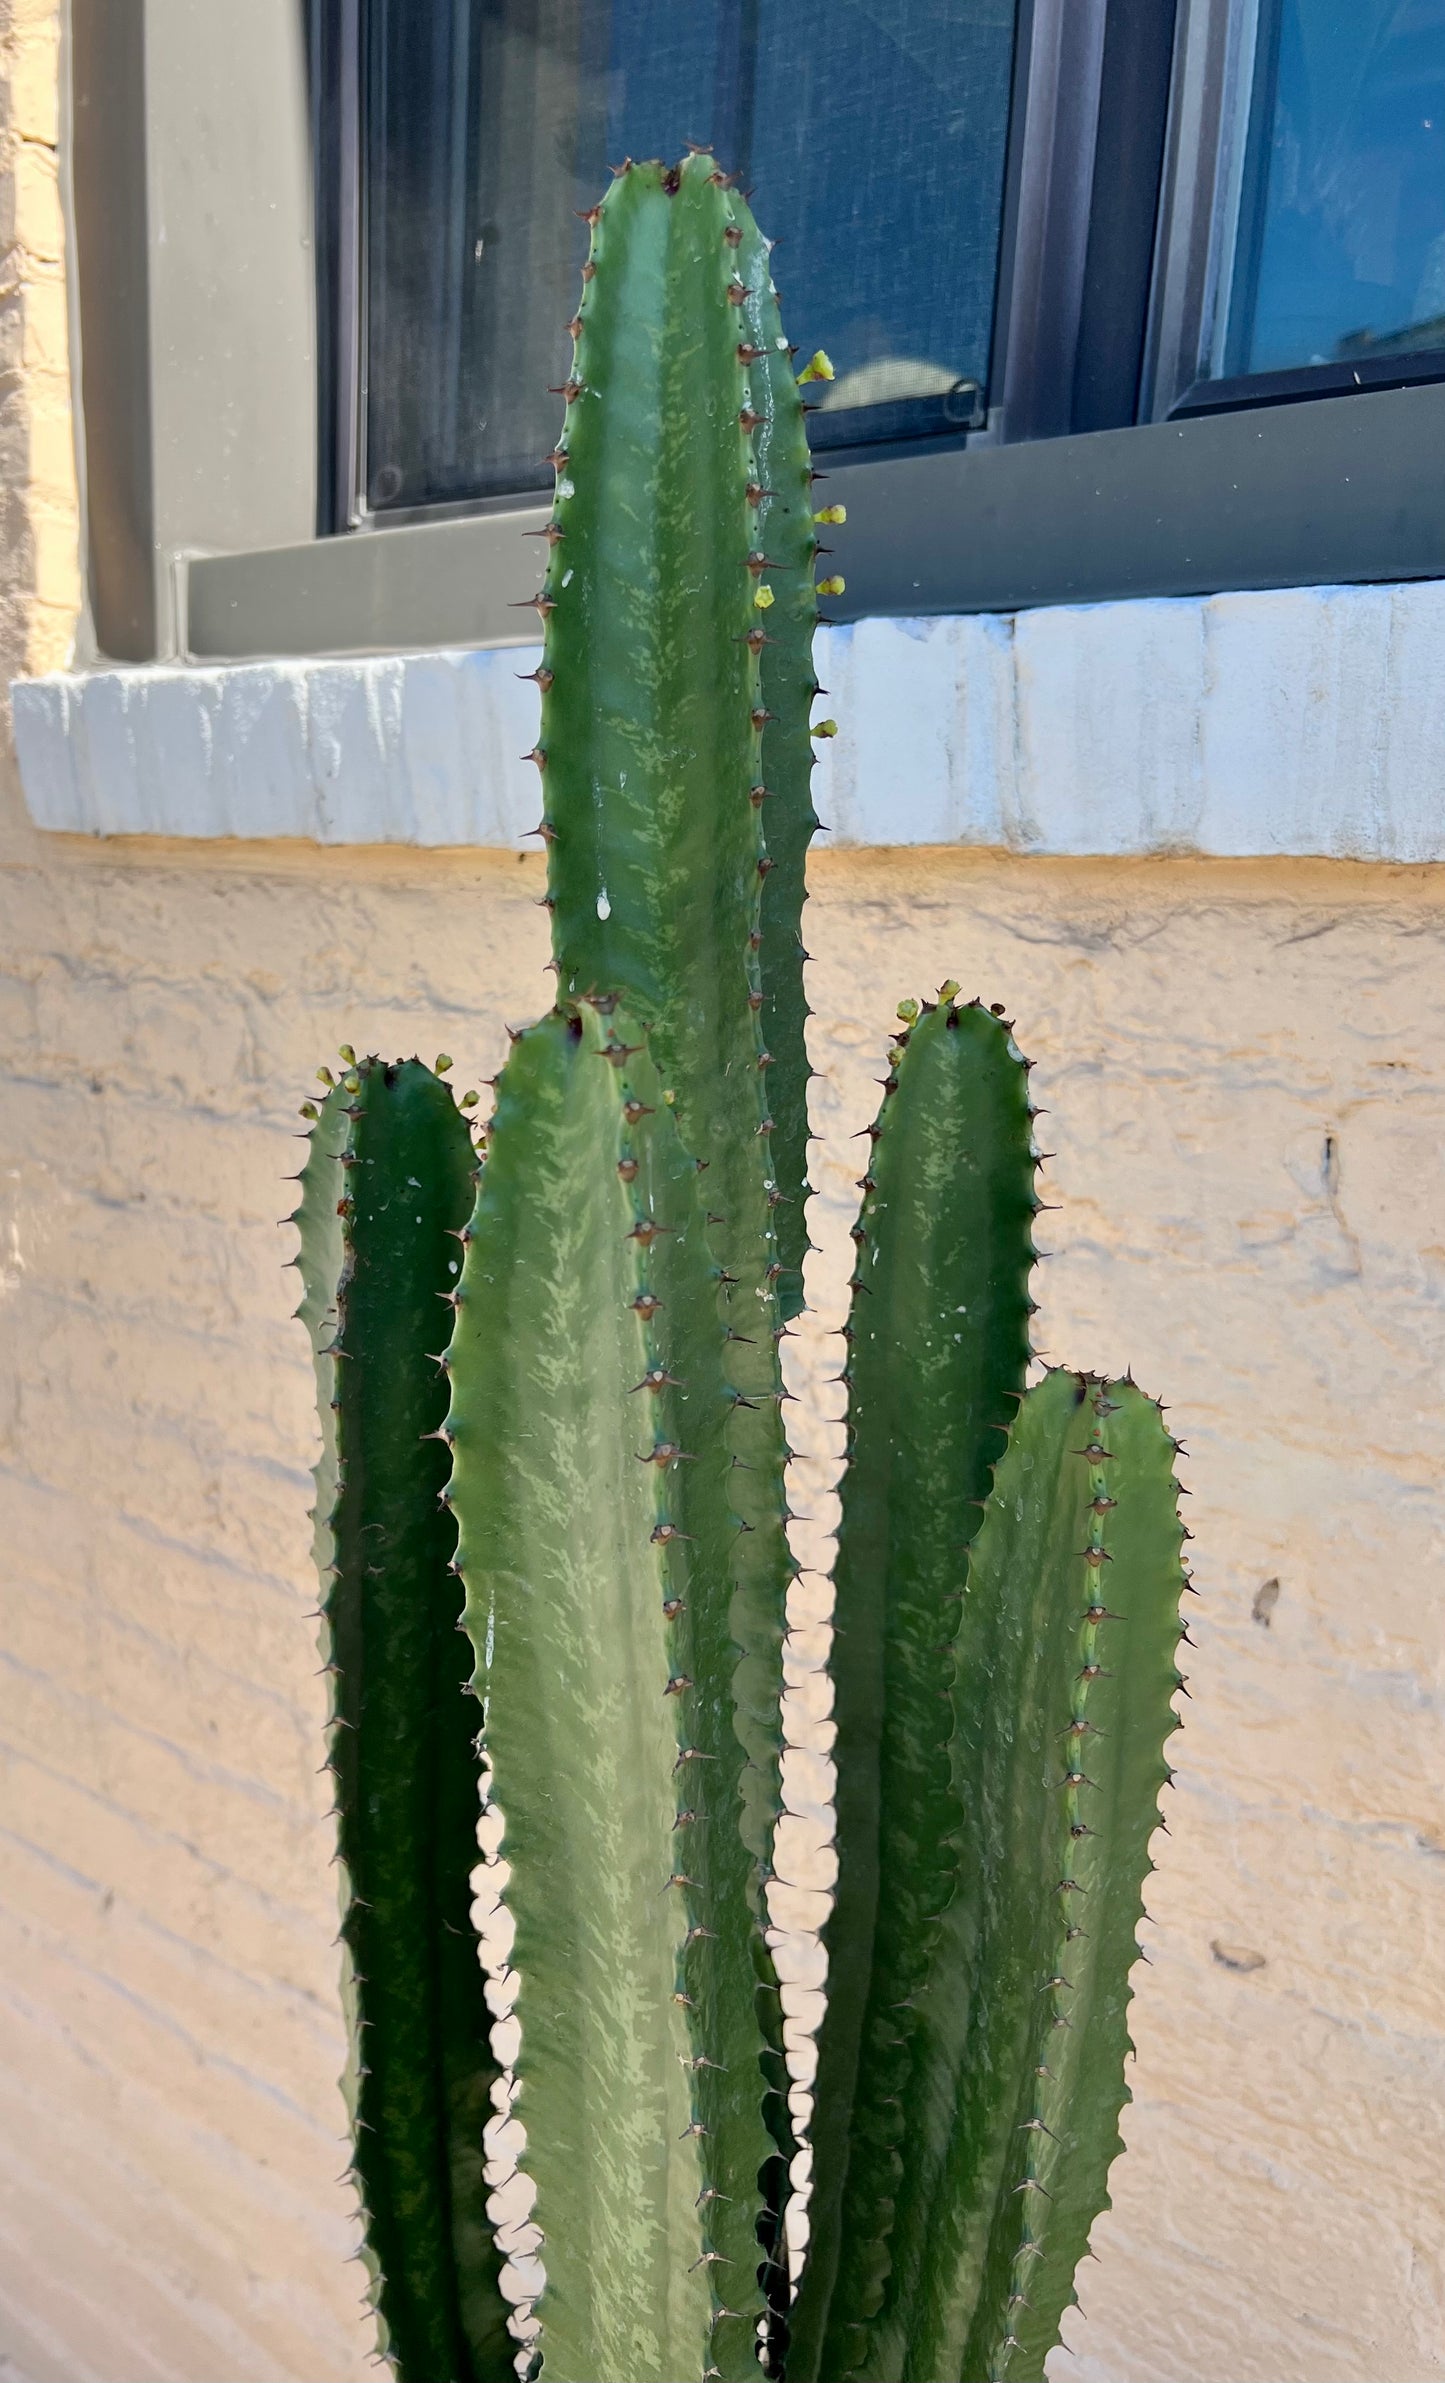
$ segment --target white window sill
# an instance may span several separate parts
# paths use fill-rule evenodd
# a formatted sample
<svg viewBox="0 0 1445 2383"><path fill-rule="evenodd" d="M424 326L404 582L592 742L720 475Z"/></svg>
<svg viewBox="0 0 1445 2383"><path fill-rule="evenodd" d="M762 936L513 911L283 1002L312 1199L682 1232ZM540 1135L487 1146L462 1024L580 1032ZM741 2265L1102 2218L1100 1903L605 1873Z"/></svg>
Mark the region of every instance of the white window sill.
<svg viewBox="0 0 1445 2383"><path fill-rule="evenodd" d="M815 799L835 846L970 844L1043 854L1322 855L1408 862L1445 859L1445 581L1390 586L1298 589L1043 609L1013 615L871 620L820 633L819 669L842 734L821 747ZM525 848L537 814L535 689L517 679L536 659L527 647L205 667L120 668L16 682L12 690L15 742L29 811L39 827L68 833Z"/></svg>

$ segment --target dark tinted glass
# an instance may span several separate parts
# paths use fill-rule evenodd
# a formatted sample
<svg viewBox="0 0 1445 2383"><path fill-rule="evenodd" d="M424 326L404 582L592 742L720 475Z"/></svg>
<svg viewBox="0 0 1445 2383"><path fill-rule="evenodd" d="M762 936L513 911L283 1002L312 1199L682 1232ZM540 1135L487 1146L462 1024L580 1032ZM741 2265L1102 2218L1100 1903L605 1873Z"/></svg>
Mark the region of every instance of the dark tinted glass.
<svg viewBox="0 0 1445 2383"><path fill-rule="evenodd" d="M1243 199L1223 371L1242 374L1445 348L1445 0L1262 0L1256 59L1254 125Z"/></svg>
<svg viewBox="0 0 1445 2383"><path fill-rule="evenodd" d="M967 421L988 374L1014 35L1014 0L599 0L369 0L365 41L366 334L366 499L375 510L451 501L537 484L558 423L558 400L545 392L563 377L585 233L572 211L591 203L623 155L677 157L689 141L709 142L751 189L760 221L782 239L775 266L792 335L805 349L826 344L839 374L814 422L817 444L908 435Z"/></svg>

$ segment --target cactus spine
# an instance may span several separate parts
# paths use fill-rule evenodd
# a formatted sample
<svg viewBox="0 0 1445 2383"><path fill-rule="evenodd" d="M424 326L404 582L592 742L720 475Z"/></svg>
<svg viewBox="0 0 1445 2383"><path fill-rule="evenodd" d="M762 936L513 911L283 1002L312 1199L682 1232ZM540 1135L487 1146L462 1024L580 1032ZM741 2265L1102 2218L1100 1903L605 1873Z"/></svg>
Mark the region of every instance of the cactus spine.
<svg viewBox="0 0 1445 2383"><path fill-rule="evenodd" d="M476 1717L503 1836L520 2042L514 2084L546 2280L536 2310L545 2383L734 2383L760 2370L801 2383L1025 2383L1042 2375L1118 2142L1130 1969L1172 1715L1181 1571L1172 1439L1134 1385L1054 1372L1026 1392L1035 1160L1026 1068L1003 1021L974 1002L905 1003L863 1183L849 1338L849 1452L837 1565L838 1883L816 2093L811 2247L794 2305L782 2247L791 2134L779 1995L765 1932L779 1789L787 1550L778 1342L802 1295L807 1082L800 920L809 837L817 525L797 388L758 227L709 156L625 169L592 214L542 595L541 771L557 1006L512 1043L479 1171L451 1095L422 1068L355 1064L317 1116L298 1218L323 1413L320 1544L338 1712L332 1747L358 2011L358 2159L384 2346L406 2383L493 2382L513 2367L481 2172L481 2124L499 2081L466 1901L480 1777ZM435 1357L438 1293L455 1311L448 1351Z"/></svg>

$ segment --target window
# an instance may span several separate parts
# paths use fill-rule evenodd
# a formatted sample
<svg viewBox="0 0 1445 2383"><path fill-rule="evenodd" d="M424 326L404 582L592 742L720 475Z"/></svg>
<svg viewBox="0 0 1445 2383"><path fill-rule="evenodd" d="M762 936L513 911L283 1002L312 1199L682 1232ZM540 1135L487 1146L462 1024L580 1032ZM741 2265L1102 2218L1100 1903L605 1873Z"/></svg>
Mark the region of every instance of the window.
<svg viewBox="0 0 1445 2383"><path fill-rule="evenodd" d="M1445 0L246 0L71 0L74 194L93 601L99 650L127 658L366 650L516 639L546 475L585 233L576 219L618 161L708 141L751 185L760 220L781 238L777 271L793 336L838 366L810 434L849 481L848 613L990 610L1115 595L1445 575L1445 501L1434 462L1445 440Z"/></svg>
<svg viewBox="0 0 1445 2383"><path fill-rule="evenodd" d="M1195 287L1173 293L1181 316L1174 359L1163 362L1156 412L1342 393L1445 375L1445 0L1249 0L1208 25L1208 12L1194 7L1196 60L1185 59L1178 100L1184 177L1195 182L1190 240L1181 269Z"/></svg>
<svg viewBox="0 0 1445 2383"><path fill-rule="evenodd" d="M545 486L558 409L546 386L561 381L586 234L578 219L622 156L674 156L701 140L753 190L761 222L787 236L778 264L799 338L827 339L839 376L825 395L815 443L832 447L937 433L979 421L989 371L1015 37L1014 0L618 0L453 0L419 11L414 0L366 0L347 16L357 58L333 156L359 243L358 265L326 297L342 316L336 353L348 362L337 389L341 519L351 521Z"/></svg>
<svg viewBox="0 0 1445 2383"><path fill-rule="evenodd" d="M1221 372L1248 374L1445 348L1445 3L1357 0L1349 10L1323 9L1316 0L1272 0L1256 30L1252 124L1228 290L1221 312Z"/></svg>
<svg viewBox="0 0 1445 2383"><path fill-rule="evenodd" d="M805 344L825 335L839 371L812 431L816 447L855 451L971 432L1009 441L1125 424L1155 414L1326 392L1445 372L1445 0L1193 0L1180 17L1166 0L702 0L453 0L419 12L409 0L346 0L346 106L336 115L327 166L357 249L323 297L336 319L336 527L543 488L569 313L586 239L576 219L623 155L672 155L702 137L751 185L764 226L782 228L789 316ZM1144 348L1182 213L1196 226L1198 284L1180 370L1147 383ZM1170 120L1183 152L1160 215L1160 174Z"/></svg>

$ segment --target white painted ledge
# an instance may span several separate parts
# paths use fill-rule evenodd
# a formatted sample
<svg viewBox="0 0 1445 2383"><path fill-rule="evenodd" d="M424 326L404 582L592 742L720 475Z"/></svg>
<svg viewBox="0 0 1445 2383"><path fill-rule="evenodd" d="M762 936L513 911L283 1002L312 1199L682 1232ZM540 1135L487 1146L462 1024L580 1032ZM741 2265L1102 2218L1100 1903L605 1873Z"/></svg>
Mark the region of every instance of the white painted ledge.
<svg viewBox="0 0 1445 2383"><path fill-rule="evenodd" d="M868 621L820 633L819 668L842 733L821 749L815 799L837 846L963 843L1043 854L1325 855L1411 862L1445 859L1445 581L1367 588L1320 588L1037 610L1009 616ZM27 802L39 827L80 834L309 839L317 842L526 847L539 807L536 769L520 757L536 738L537 693L516 676L536 661L529 648L332 660L106 670L17 682L12 690L15 739Z"/></svg>

